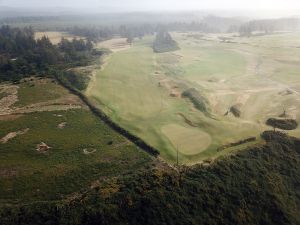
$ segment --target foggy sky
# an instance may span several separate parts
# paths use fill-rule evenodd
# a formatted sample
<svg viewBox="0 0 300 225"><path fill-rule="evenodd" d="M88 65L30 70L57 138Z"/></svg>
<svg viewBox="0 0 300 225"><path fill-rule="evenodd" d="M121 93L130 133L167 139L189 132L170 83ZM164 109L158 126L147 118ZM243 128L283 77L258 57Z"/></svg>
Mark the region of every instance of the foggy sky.
<svg viewBox="0 0 300 225"><path fill-rule="evenodd" d="M97 9L106 8L115 9L121 11L136 11L165 10L195 10L218 9L226 9L261 10L300 10L300 0L0 0L0 8L4 6L15 7L38 8L45 7L63 7L79 9L83 8L88 9Z"/></svg>

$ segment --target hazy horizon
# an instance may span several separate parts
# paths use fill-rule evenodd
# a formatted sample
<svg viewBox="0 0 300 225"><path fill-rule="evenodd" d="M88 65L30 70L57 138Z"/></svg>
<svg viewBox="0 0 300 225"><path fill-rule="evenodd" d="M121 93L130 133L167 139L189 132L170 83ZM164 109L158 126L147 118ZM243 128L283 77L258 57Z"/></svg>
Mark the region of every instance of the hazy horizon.
<svg viewBox="0 0 300 225"><path fill-rule="evenodd" d="M300 12L300 1L296 0L254 0L250 1L228 0L224 1L220 0L200 1L196 0L166 0L162 1L156 0L149 1L143 0L110 0L109 2L101 0L54 0L50 1L32 0L0 0L0 8L8 7L32 9L45 8L65 8L97 11L103 9L109 9L113 11L129 12L132 11L169 11L202 10L247 10L252 11L256 10L271 11L285 11L291 13Z"/></svg>

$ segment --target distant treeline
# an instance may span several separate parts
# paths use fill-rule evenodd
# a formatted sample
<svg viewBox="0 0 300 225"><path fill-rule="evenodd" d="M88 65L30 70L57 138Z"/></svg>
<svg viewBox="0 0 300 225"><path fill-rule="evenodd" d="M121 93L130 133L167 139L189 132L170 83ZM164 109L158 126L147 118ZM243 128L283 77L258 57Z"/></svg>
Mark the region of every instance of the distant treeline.
<svg viewBox="0 0 300 225"><path fill-rule="evenodd" d="M204 18L201 22L176 22L165 24L155 24L133 25L124 25L117 27L82 27L76 26L63 29L65 31L74 35L83 36L93 41L97 41L109 39L115 36L123 37L128 39L141 38L146 35L151 35L160 31L162 27L170 32L176 31L183 32L191 32L214 33L240 33L241 36L249 36L256 32L265 33L267 34L280 31L295 31L300 30L300 19L294 18L271 19L261 20L256 20L245 22L246 21L233 18L226 18L211 16L209 16Z"/></svg>
<svg viewBox="0 0 300 225"><path fill-rule="evenodd" d="M93 49L92 41L86 41L78 39L74 39L70 41L66 39L62 39L58 46L53 45L50 41L48 37L43 37L39 40L35 40L33 28L12 28L8 26L2 26L0 29L0 81L17 81L25 77L32 76L49 76L51 70L67 68L73 66L84 66L88 64L92 55L97 54Z"/></svg>
<svg viewBox="0 0 300 225"><path fill-rule="evenodd" d="M156 33L162 25L169 31L182 31L180 32L196 31L206 33L240 32L243 35L250 35L254 32L262 32L269 33L279 31L290 31L299 30L300 18L294 18L267 19L261 20L251 20L241 17L221 17L212 15L185 20L180 16L176 21L176 17L169 21L164 21L161 16L160 19L153 19L152 21L150 15L137 14L139 15L127 15L132 19L126 19L125 15L114 15L108 16L110 15L96 16L85 17L67 16L48 16L5 18L0 20L0 24L11 24L15 26L31 24L41 31L50 30L64 31L69 32L75 35L87 37L93 41L105 40L115 36L121 36L129 39L143 37L144 35ZM101 23L97 20L110 21L112 23ZM42 27L37 25L42 23Z"/></svg>
<svg viewBox="0 0 300 225"><path fill-rule="evenodd" d="M251 21L244 24L238 28L241 35L250 35L254 32L258 32L271 33L277 31L299 31L300 29L300 19L296 18L283 18L279 19L275 19L255 20Z"/></svg>

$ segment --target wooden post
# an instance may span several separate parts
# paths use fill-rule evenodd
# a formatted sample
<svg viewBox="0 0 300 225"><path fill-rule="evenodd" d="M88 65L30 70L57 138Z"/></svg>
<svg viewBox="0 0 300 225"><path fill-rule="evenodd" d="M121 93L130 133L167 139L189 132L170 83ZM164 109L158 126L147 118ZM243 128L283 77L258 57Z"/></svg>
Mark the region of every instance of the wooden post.
<svg viewBox="0 0 300 225"><path fill-rule="evenodd" d="M178 145L177 147L177 168L179 166L179 162L178 151Z"/></svg>

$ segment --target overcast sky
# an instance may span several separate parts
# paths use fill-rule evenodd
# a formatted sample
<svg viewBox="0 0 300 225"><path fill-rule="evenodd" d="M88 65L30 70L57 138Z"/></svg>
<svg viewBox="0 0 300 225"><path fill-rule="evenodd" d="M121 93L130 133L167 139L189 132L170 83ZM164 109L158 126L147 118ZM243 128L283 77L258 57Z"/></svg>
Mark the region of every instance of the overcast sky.
<svg viewBox="0 0 300 225"><path fill-rule="evenodd" d="M0 6L21 7L37 8L40 7L58 7L83 8L108 8L125 11L136 11L140 10L144 11L157 10L194 10L217 9L229 9L264 10L300 10L300 0L0 0Z"/></svg>

